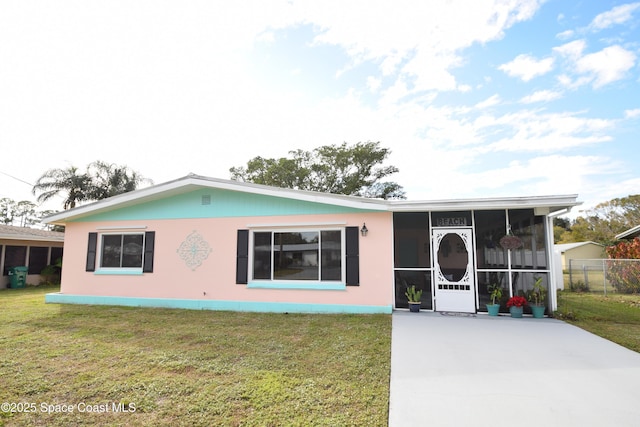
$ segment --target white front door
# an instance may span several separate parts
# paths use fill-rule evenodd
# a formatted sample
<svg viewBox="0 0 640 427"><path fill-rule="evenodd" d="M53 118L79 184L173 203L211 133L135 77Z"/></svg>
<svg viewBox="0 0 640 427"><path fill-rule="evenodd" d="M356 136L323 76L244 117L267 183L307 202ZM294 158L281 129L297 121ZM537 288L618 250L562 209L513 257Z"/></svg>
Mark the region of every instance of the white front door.
<svg viewBox="0 0 640 427"><path fill-rule="evenodd" d="M476 313L475 292L474 250L472 240L473 232L472 228L434 228L432 237L434 258L435 298L435 310L472 313Z"/></svg>

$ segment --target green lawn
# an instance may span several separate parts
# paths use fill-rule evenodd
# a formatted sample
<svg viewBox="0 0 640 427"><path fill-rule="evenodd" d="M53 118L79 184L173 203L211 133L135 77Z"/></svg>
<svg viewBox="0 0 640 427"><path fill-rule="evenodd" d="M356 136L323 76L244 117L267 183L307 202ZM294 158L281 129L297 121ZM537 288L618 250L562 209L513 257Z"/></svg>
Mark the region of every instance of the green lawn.
<svg viewBox="0 0 640 427"><path fill-rule="evenodd" d="M614 294L606 297L599 294L562 291L558 293L558 309L556 316L584 329L640 353L640 295L630 295Z"/></svg>
<svg viewBox="0 0 640 427"><path fill-rule="evenodd" d="M12 402L15 413L0 411L0 425L32 426L105 425L189 425L254 426L287 425L297 426L386 425L388 417L391 329L391 315L322 315L266 314L95 306L44 304L44 294L59 290L54 287L30 287L25 289L0 290L0 379L0 402ZM118 406L131 412L113 412Z"/></svg>

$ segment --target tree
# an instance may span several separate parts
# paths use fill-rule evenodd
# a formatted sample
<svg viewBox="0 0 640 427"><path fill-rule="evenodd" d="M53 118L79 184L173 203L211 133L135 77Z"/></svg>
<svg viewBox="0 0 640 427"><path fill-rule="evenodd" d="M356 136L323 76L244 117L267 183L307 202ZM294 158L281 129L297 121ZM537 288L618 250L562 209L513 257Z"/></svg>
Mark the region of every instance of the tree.
<svg viewBox="0 0 640 427"><path fill-rule="evenodd" d="M4 199L0 199L0 214L2 217L2 224L9 225L13 224L15 212L15 207L16 203L12 199L6 198L2 198Z"/></svg>
<svg viewBox="0 0 640 427"><path fill-rule="evenodd" d="M27 227L31 225L36 224L39 220L38 216L36 212L36 204L29 201L21 201L16 204L15 214L15 218L19 220L19 227Z"/></svg>
<svg viewBox="0 0 640 427"><path fill-rule="evenodd" d="M554 242L557 243L561 241L564 233L570 232L571 222L570 220L565 218L555 217L553 221Z"/></svg>
<svg viewBox="0 0 640 427"><path fill-rule="evenodd" d="M40 193L36 201L44 202L61 193L67 193L62 206L65 210L76 206L78 202L100 200L105 198L135 190L142 182L152 182L125 166L120 166L99 161L95 161L88 166L85 173L80 173L78 168L74 166L64 169L52 169L45 172L37 181L32 190L33 194Z"/></svg>
<svg viewBox="0 0 640 427"><path fill-rule="evenodd" d="M44 214L36 211L36 204L29 201L21 201L16 203L14 200L7 198L0 199L0 222L6 225L14 225L22 227L26 227L39 223Z"/></svg>
<svg viewBox="0 0 640 427"><path fill-rule="evenodd" d="M116 195L121 194L135 190L139 185L150 181L139 174L125 166L120 166L100 161L95 161L88 166L87 172L91 179L91 185L88 194L88 198L92 200L101 200Z"/></svg>
<svg viewBox="0 0 640 427"><path fill-rule="evenodd" d="M616 235L639 224L640 224L640 195L631 195L626 197L613 199L609 201L598 204L591 210L586 212L586 216L582 216L575 219L568 230L561 234L559 243L566 243L586 241L591 241L603 244L608 246L614 244Z"/></svg>
<svg viewBox="0 0 640 427"><path fill-rule="evenodd" d="M401 186L394 182L384 182L383 179L392 174L398 172L398 168L394 166L381 166L390 154L390 149L380 147L380 142L360 142L350 146L346 142L339 145L328 145L317 148L312 151L296 150L289 152L290 158L268 159L258 156L248 161L246 167L232 167L230 171L232 180L242 181L287 188L386 199L404 199L405 194Z"/></svg>
<svg viewBox="0 0 640 427"><path fill-rule="evenodd" d="M46 229L50 231L53 231L64 232L64 226L59 225L47 224L43 224L42 226ZM42 211L38 212L38 220L41 224L42 223L42 219L46 217L54 214L58 212L57 211L51 210L44 210L46 211Z"/></svg>
<svg viewBox="0 0 640 427"><path fill-rule="evenodd" d="M42 203L61 193L66 193L63 205L63 209L67 209L74 208L78 202L87 201L91 182L90 177L85 173L79 173L78 167L71 166L65 169L51 169L45 172L36 182L32 190L33 195L40 192L36 199L38 203Z"/></svg>

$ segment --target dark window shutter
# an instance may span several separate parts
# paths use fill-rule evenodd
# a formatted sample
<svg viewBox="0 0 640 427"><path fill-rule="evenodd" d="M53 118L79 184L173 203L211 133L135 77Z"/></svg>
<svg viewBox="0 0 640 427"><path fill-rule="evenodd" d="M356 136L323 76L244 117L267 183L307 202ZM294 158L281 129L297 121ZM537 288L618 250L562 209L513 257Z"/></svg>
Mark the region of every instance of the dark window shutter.
<svg viewBox="0 0 640 427"><path fill-rule="evenodd" d="M236 284L248 284L248 263L249 241L249 230L237 230L237 248L236 271Z"/></svg>
<svg viewBox="0 0 640 427"><path fill-rule="evenodd" d="M346 286L359 286L359 227L346 227L345 233L346 235Z"/></svg>
<svg viewBox="0 0 640 427"><path fill-rule="evenodd" d="M153 272L154 256L155 238L155 234L154 230L149 232L145 232L145 249L143 261L143 272Z"/></svg>
<svg viewBox="0 0 640 427"><path fill-rule="evenodd" d="M86 271L91 272L95 271L96 260L97 246L97 232L90 232L88 235L88 245L86 263Z"/></svg>

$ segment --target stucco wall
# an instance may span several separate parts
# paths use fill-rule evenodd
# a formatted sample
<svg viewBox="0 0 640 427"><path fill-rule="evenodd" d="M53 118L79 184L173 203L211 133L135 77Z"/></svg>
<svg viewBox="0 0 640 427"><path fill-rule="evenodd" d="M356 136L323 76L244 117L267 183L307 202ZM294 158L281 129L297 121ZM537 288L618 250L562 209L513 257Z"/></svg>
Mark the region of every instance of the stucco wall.
<svg viewBox="0 0 640 427"><path fill-rule="evenodd" d="M315 215L189 219L170 219L67 223L65 238L65 256L61 290L61 294L150 298L160 298L277 303L387 306L391 307L393 301L392 226L391 213L354 213ZM299 224L328 224L340 228L351 226L361 227L365 221L369 232L366 237L359 236L360 286L348 286L344 289L336 290L304 289L254 289L235 283L237 234L237 229L246 229L265 224L285 226ZM105 275L85 271L88 233L101 231L107 228L132 226L145 227L144 231L155 231L154 272L140 275ZM201 265L193 269L186 265L177 252L182 242L195 230L210 247L211 251Z"/></svg>

